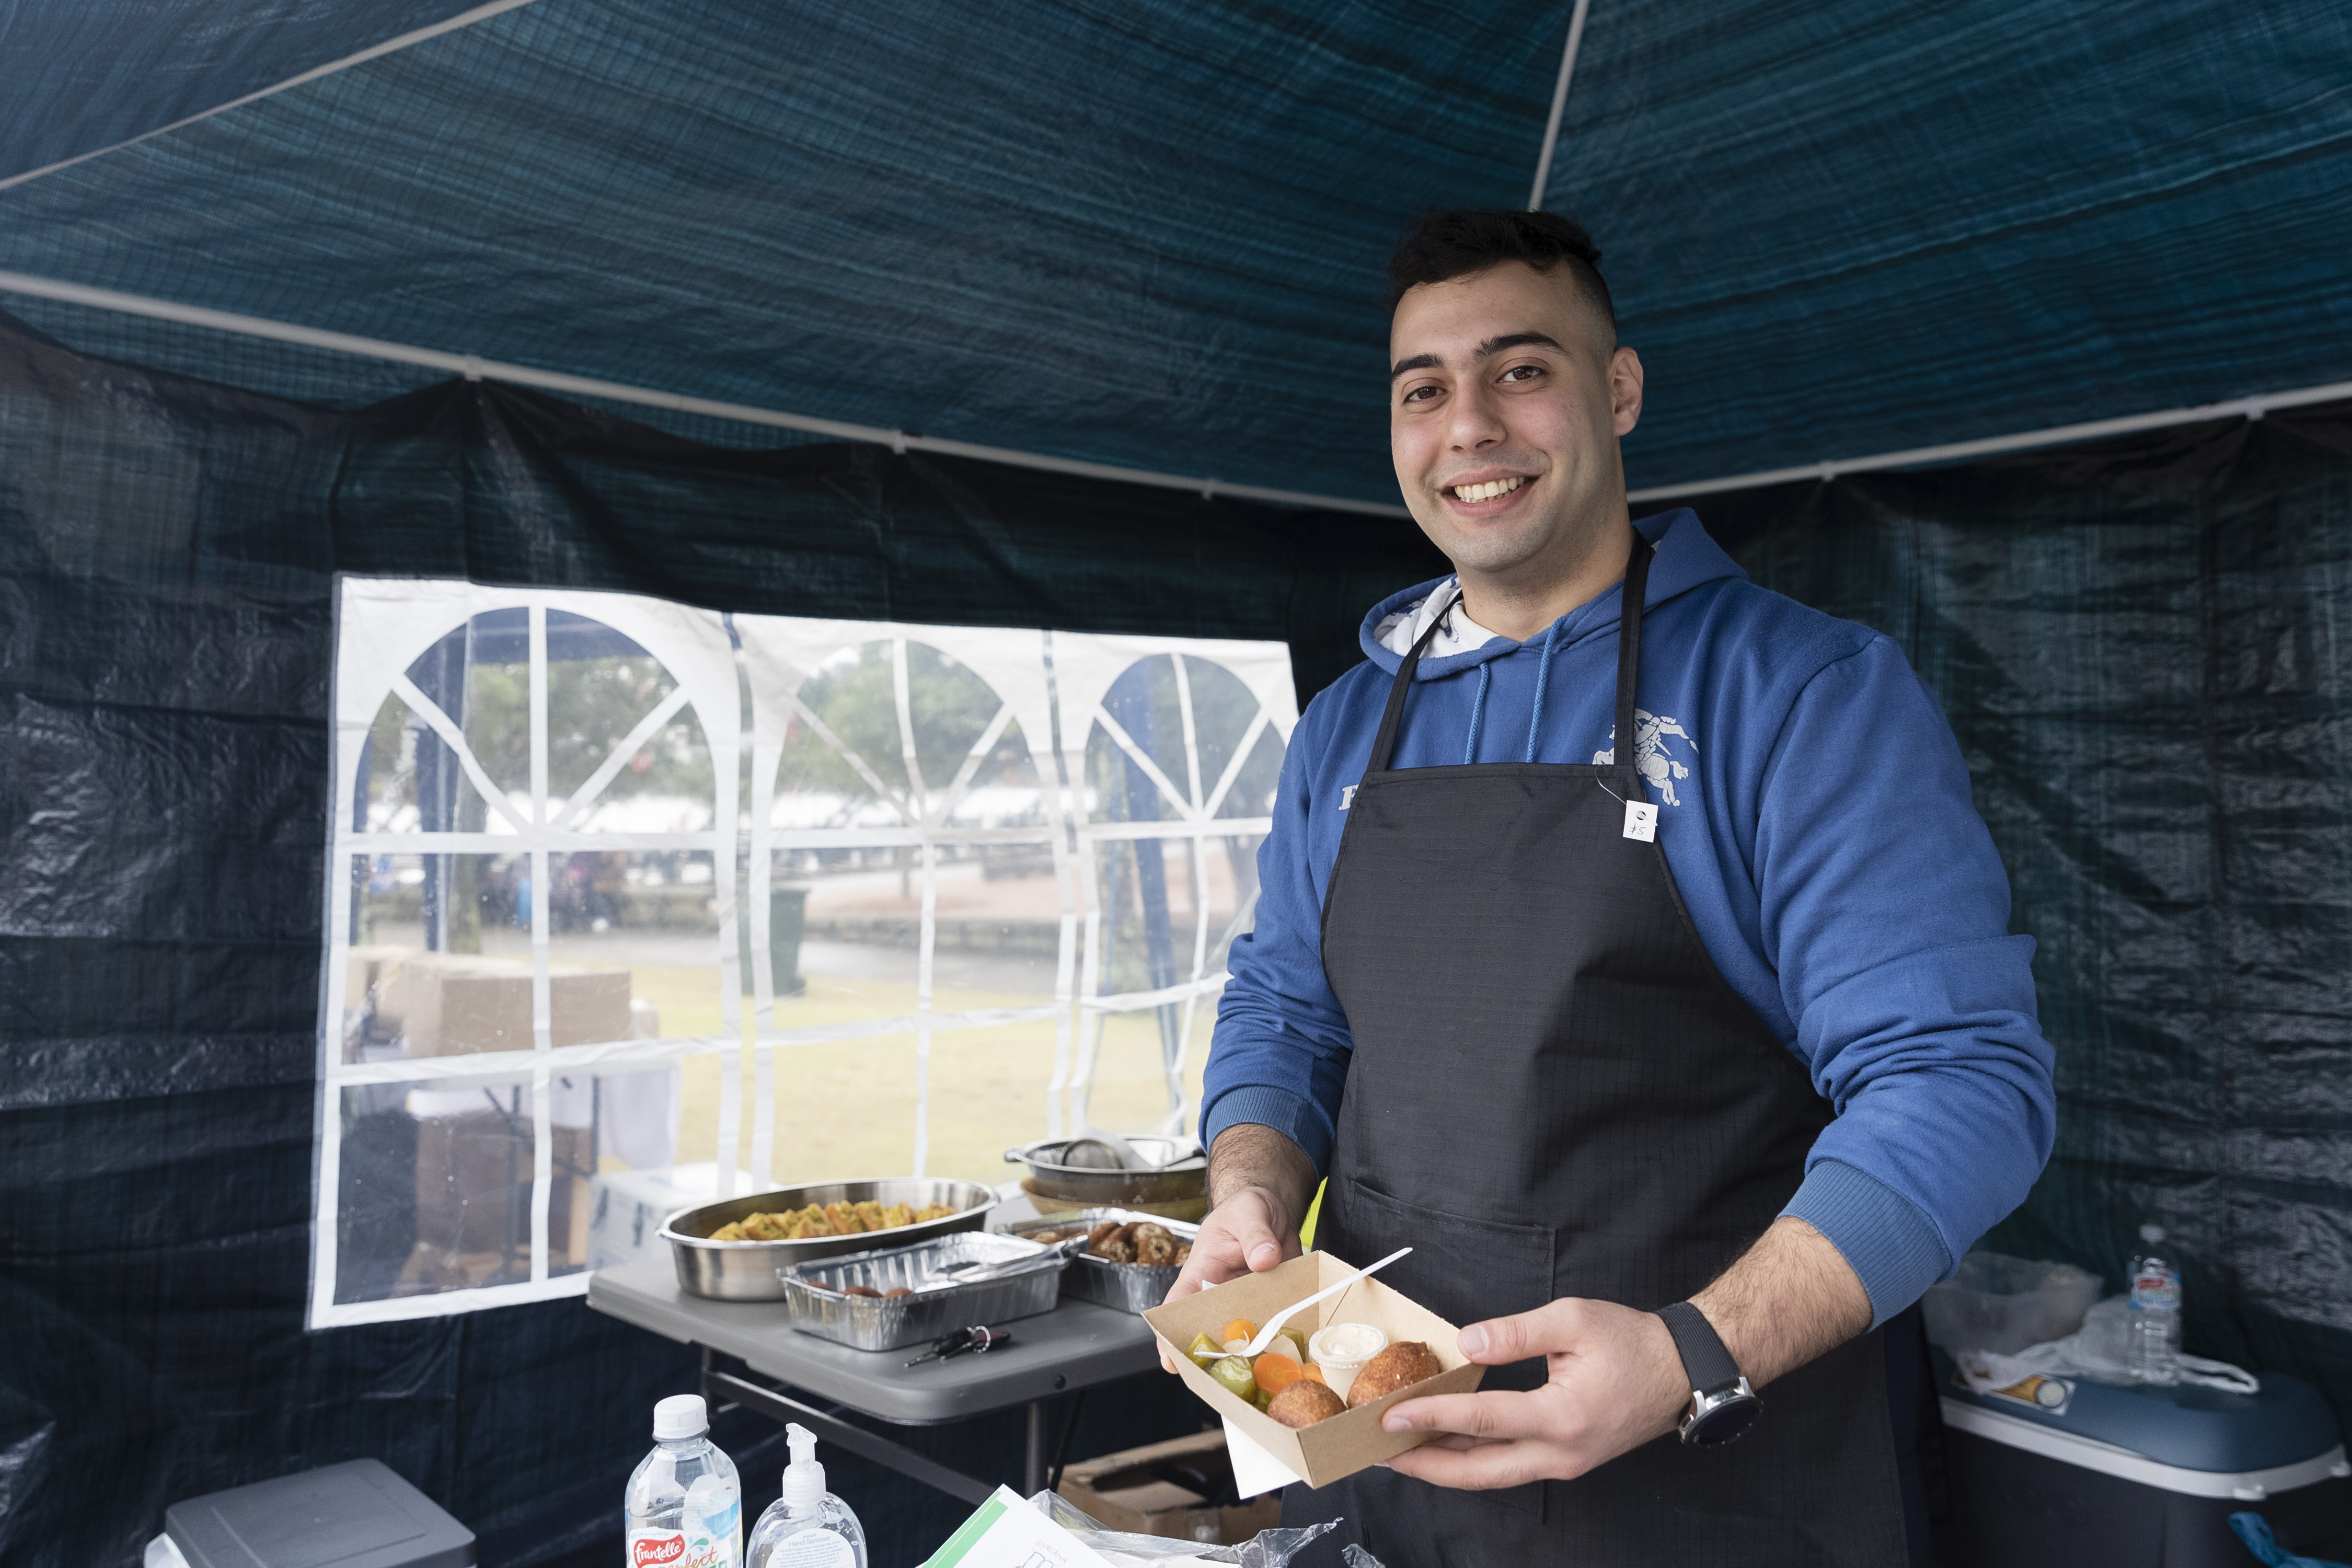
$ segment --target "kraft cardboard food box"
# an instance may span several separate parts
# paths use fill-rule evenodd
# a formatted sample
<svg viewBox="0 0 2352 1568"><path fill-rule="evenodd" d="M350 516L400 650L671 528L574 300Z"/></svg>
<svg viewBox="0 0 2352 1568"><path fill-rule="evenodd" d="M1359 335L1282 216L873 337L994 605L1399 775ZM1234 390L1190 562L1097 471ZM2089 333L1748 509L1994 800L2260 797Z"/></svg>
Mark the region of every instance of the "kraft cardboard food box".
<svg viewBox="0 0 2352 1568"><path fill-rule="evenodd" d="M1205 1332L1217 1341L1225 1323L1241 1318L1261 1327L1282 1309L1348 1277L1353 1267L1320 1251L1146 1311L1142 1316L1169 1348L1186 1384L1215 1412L1308 1485L1318 1489L1430 1440L1436 1433L1388 1433L1381 1424L1387 1408L1407 1398L1475 1391L1486 1370L1460 1354L1457 1328L1372 1277L1292 1317L1284 1324L1307 1336L1332 1322L1363 1322L1384 1331L1391 1343L1414 1340L1426 1343L1443 1369L1439 1375L1303 1428L1284 1426L1222 1386L1184 1352L1196 1335Z"/></svg>

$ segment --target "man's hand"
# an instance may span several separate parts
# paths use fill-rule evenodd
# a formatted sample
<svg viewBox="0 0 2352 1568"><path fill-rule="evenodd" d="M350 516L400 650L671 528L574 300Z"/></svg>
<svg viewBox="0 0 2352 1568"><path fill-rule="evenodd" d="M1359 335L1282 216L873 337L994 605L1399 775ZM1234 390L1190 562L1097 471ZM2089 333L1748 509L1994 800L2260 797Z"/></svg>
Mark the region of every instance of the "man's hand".
<svg viewBox="0 0 2352 1568"><path fill-rule="evenodd" d="M1565 1299L1528 1313L1471 1325L1460 1332L1462 1354L1481 1364L1500 1364L1543 1355L1549 1360L1549 1378L1540 1390L1437 1396L1401 1402L1384 1418L1388 1431L1440 1431L1450 1435L1387 1461L1394 1470L1444 1486L1483 1489L1577 1477L1674 1428L1692 1393L1670 1332L1654 1314L1594 1300ZM1835 1247L1803 1221L1783 1216L1721 1277L1691 1300L1716 1330L1752 1387L1760 1387L1869 1328L1873 1309L1866 1291Z"/></svg>
<svg viewBox="0 0 2352 1568"><path fill-rule="evenodd" d="M1651 1313L1600 1300L1564 1298L1534 1311L1468 1326L1459 1335L1462 1352L1475 1363L1493 1366L1545 1355L1550 1367L1547 1384L1538 1390L1444 1395L1404 1401L1388 1411L1383 1424L1390 1432L1435 1430L1451 1435L1388 1460L1392 1469L1443 1486L1473 1489L1511 1487L1543 1479L1570 1479L1673 1428L1690 1392L1672 1338L1662 1320Z"/></svg>
<svg viewBox="0 0 2352 1568"><path fill-rule="evenodd" d="M1170 1302L1247 1273L1266 1271L1300 1254L1297 1233L1317 1178L1310 1160L1289 1138L1265 1126L1240 1122L1221 1132L1212 1152L1208 1184L1213 1207L1202 1225L1189 1258L1164 1300ZM1177 1370L1164 1343L1160 1353L1164 1371Z"/></svg>

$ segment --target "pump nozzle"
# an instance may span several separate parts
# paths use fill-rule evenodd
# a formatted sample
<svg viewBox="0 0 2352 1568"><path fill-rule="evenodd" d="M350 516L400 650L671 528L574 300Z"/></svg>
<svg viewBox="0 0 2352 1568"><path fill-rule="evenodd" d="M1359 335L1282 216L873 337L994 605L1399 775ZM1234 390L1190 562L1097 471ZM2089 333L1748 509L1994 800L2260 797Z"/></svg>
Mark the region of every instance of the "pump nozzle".
<svg viewBox="0 0 2352 1568"><path fill-rule="evenodd" d="M795 1423L787 1426L788 1448L791 1459L782 1476L782 1499L795 1511L815 1505L825 1493L825 1471L814 1457L817 1439L814 1433Z"/></svg>

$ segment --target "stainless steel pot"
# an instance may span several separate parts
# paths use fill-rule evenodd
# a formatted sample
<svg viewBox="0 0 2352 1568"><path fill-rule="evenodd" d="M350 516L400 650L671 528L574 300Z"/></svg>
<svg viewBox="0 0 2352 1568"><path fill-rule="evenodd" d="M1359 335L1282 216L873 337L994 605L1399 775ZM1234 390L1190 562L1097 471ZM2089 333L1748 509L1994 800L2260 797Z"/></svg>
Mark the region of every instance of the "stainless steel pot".
<svg viewBox="0 0 2352 1568"><path fill-rule="evenodd" d="M1032 1174L1025 1185L1034 1198L1052 1197L1087 1206L1141 1203L1173 1204L1205 1198L1206 1160L1193 1141L1135 1136L1125 1141L1146 1163L1146 1169L1110 1166L1107 1147L1089 1139L1045 1140L1005 1151L1005 1161L1025 1164Z"/></svg>
<svg viewBox="0 0 2352 1568"><path fill-rule="evenodd" d="M782 1300L786 1295L776 1272L785 1266L889 1247L910 1245L951 1233L980 1230L998 1200L993 1189L975 1182L944 1179L891 1178L800 1185L733 1198L676 1212L666 1221L660 1235L670 1245L681 1288L692 1294L723 1300ZM955 1207L951 1215L887 1230L791 1241L714 1241L709 1233L755 1212L778 1212L818 1205L870 1201L887 1205L903 1204L918 1209L936 1202Z"/></svg>

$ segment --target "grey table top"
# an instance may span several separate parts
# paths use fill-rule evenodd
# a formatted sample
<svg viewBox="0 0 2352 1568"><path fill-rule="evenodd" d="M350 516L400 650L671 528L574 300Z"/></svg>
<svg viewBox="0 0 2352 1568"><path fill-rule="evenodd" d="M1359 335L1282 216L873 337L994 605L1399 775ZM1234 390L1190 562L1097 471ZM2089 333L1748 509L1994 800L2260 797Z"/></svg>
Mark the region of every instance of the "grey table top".
<svg viewBox="0 0 2352 1568"><path fill-rule="evenodd" d="M981 1355L967 1354L911 1368L904 1365L921 1347L880 1352L863 1352L799 1332L791 1326L782 1302L733 1302L702 1299L681 1290L671 1260L666 1257L597 1271L590 1280L586 1303L593 1309L681 1342L700 1344L741 1360L758 1373L879 1419L906 1424L930 1424L985 1414L1159 1369L1153 1334L1139 1316L1089 1302L1065 1300L1054 1311L1005 1324L1013 1342Z"/></svg>

